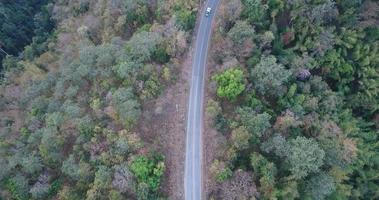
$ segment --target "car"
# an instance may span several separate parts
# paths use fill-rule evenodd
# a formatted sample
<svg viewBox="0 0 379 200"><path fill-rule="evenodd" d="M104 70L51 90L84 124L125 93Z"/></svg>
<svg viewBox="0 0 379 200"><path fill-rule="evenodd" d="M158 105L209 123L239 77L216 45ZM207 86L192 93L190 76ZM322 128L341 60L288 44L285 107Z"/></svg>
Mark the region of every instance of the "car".
<svg viewBox="0 0 379 200"><path fill-rule="evenodd" d="M209 7L207 7L205 14L206 18L207 17L211 14L211 10L213 10Z"/></svg>

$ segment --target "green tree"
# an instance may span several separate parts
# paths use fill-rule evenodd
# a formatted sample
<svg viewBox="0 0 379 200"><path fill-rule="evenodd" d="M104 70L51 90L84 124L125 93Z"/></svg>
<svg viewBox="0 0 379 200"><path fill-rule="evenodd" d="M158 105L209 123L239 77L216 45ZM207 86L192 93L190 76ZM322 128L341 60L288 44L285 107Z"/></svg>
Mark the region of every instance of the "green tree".
<svg viewBox="0 0 379 200"><path fill-rule="evenodd" d="M142 25L147 23L149 18L149 14L148 1L146 0L125 0L126 12L127 19L130 24L133 25Z"/></svg>
<svg viewBox="0 0 379 200"><path fill-rule="evenodd" d="M249 39L252 40L255 33L255 31L253 27L245 21L237 21L230 31L228 33L228 37L233 41L234 45L238 46L243 44L244 42L245 41Z"/></svg>
<svg viewBox="0 0 379 200"><path fill-rule="evenodd" d="M11 178L7 180L6 184L6 188L10 193L13 199L20 200L25 200L29 198L29 193L28 195L29 189L28 181L23 175L17 174Z"/></svg>
<svg viewBox="0 0 379 200"><path fill-rule="evenodd" d="M95 174L95 178L91 188L87 191L86 200L93 200L102 199L106 198L109 191L111 185L112 175L112 170L107 167L102 165L101 164Z"/></svg>
<svg viewBox="0 0 379 200"><path fill-rule="evenodd" d="M256 113L252 108L248 107L241 107L236 109L236 112L241 123L249 132L250 133L259 138L260 137L264 134L267 129L271 126L270 122L271 116L267 113L265 112L261 114Z"/></svg>
<svg viewBox="0 0 379 200"><path fill-rule="evenodd" d="M32 155L27 156L23 158L21 164L23 168L23 171L26 171L24 172L34 175L32 174L37 173L41 171L43 166L39 157L39 156L31 154Z"/></svg>
<svg viewBox="0 0 379 200"><path fill-rule="evenodd" d="M31 187L30 192L33 198L36 199L45 199L48 194L50 187L49 181L49 177L48 174L44 173L38 177L38 178L37 182Z"/></svg>
<svg viewBox="0 0 379 200"><path fill-rule="evenodd" d="M133 35L131 39L127 42L126 47L127 51L131 56L133 60L137 60L142 62L150 60L151 57L156 49L158 44L162 43L162 37L159 33L155 32L149 32L143 31Z"/></svg>
<svg viewBox="0 0 379 200"><path fill-rule="evenodd" d="M260 61L251 71L251 76L255 89L260 93L264 95L281 96L286 93L284 85L288 80L291 74L290 70L285 69L283 65L277 63L277 59L271 55L270 56L262 57Z"/></svg>
<svg viewBox="0 0 379 200"><path fill-rule="evenodd" d="M138 101L136 99L134 94L133 93L131 88L118 88L113 94L112 103L113 105L116 109L118 115L121 121L125 126L127 128L131 128L137 120L140 114L140 105Z"/></svg>
<svg viewBox="0 0 379 200"><path fill-rule="evenodd" d="M326 197L332 193L335 189L335 183L332 177L324 173L320 173L311 177L306 183L306 195L310 197L310 199L321 200L326 199Z"/></svg>
<svg viewBox="0 0 379 200"><path fill-rule="evenodd" d="M195 25L196 19L196 13L188 9L186 9L182 7L181 7L175 12L176 22L177 26L181 29L185 31L189 31L193 29Z"/></svg>
<svg viewBox="0 0 379 200"><path fill-rule="evenodd" d="M312 173L318 172L320 167L323 165L323 161L325 153L319 146L316 141L312 139L308 139L304 137L297 137L296 139L290 140L288 145L289 151L287 156L287 160L290 166L290 170L295 178L299 179L303 178L309 174Z"/></svg>
<svg viewBox="0 0 379 200"><path fill-rule="evenodd" d="M268 7L266 4L265 4L260 0L242 0L243 6L244 4L243 10L241 16L247 19L249 22L259 26L262 26L266 24L267 11Z"/></svg>
<svg viewBox="0 0 379 200"><path fill-rule="evenodd" d="M232 131L231 135L230 142L234 148L238 149L236 150L241 150L245 149L249 147L249 141L251 137L251 136L248 131L247 131L245 127L241 126Z"/></svg>
<svg viewBox="0 0 379 200"><path fill-rule="evenodd" d="M238 95L242 93L245 89L245 80L244 75L242 70L237 68L232 68L227 70L222 73L218 74L213 77L217 84L217 95L220 97L226 98L232 101L236 99Z"/></svg>
<svg viewBox="0 0 379 200"><path fill-rule="evenodd" d="M258 175L259 177L259 184L260 182L261 186L259 189L265 198L269 199L274 197L276 191L275 190L276 179L277 169L274 163L270 162L264 157L260 154L256 152L255 152L251 154L250 159L251 166L253 167L254 173Z"/></svg>
<svg viewBox="0 0 379 200"><path fill-rule="evenodd" d="M63 138L55 128L49 127L45 127L47 128L43 128L42 133L41 144L40 142L39 148L40 154L44 162L45 163L51 166L56 166L60 163L63 156L63 154L61 150L63 146L64 142Z"/></svg>
<svg viewBox="0 0 379 200"><path fill-rule="evenodd" d="M276 155L283 158L284 157L287 155L288 155L289 147L285 138L278 134L275 134L274 136L267 141L262 144L261 147L262 150L267 153L272 152Z"/></svg>
<svg viewBox="0 0 379 200"><path fill-rule="evenodd" d="M137 156L133 161L130 166L130 170L131 170L137 179L138 184L142 183L147 184L148 188L153 192L156 192L160 186L161 178L164 172L165 168L164 162L162 160L159 155L158 157L154 159L150 159L144 156Z"/></svg>

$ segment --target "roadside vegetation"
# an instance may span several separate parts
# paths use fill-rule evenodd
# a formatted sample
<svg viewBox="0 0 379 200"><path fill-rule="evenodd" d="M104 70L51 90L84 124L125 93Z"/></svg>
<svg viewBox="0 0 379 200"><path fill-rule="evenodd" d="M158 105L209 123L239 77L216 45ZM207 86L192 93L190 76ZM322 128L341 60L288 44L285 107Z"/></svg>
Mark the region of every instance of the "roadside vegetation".
<svg viewBox="0 0 379 200"><path fill-rule="evenodd" d="M0 199L50 199L73 200L110 199L114 200L129 199L160 199L166 197L162 190L166 166L164 155L143 139L137 130L144 104L157 98L167 86L176 80L175 73L179 68L180 60L187 50L195 23L196 15L197 1L125 0L108 1L104 0L70 0L68 1L52 1L46 7L48 16L45 21L55 23L56 27L50 36L36 30L33 41L17 41L18 35L9 38L2 48L10 48L9 45L17 45L13 56L7 56L2 63L5 67L0 89ZM24 18L22 14L33 10L29 5L15 2L11 5L13 10L25 10L25 12L13 13L17 17ZM17 21L26 27L35 26L33 20ZM21 51L21 57L17 56L17 51ZM23 46L28 45L22 52Z"/></svg>
<svg viewBox="0 0 379 200"><path fill-rule="evenodd" d="M213 37L212 55L217 67L212 74L215 87L209 86L213 98L208 101L207 114L211 120L212 127L218 130L220 141L225 141L218 152L212 152L217 155L209 170L210 177L214 185L207 196L212 199L379 199L379 185L378 181L379 165L378 127L379 121L379 26L379 2L370 0L231 0L223 2L218 12L217 27Z"/></svg>

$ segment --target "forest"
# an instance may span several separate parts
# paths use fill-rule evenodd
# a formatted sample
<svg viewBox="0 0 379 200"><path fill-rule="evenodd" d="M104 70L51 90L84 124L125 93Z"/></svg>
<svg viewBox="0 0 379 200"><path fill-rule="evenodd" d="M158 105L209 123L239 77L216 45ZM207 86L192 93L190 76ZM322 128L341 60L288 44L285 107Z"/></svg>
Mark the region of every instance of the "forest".
<svg viewBox="0 0 379 200"><path fill-rule="evenodd" d="M9 57L14 59L21 58L25 58L30 59L34 56L40 55L44 51L46 50L47 40L51 38L51 32L55 26L54 22L51 18L51 12L50 12L52 5L49 0L5 0L0 2L0 52L0 73L3 68L3 64L2 60L8 55Z"/></svg>
<svg viewBox="0 0 379 200"><path fill-rule="evenodd" d="M208 170L214 184L208 194L208 199L308 199L312 200L333 199L379 199L379 145L378 141L379 115L378 109L379 101L379 2L369 0L231 0L222 1L213 38L212 59L216 64L216 68L211 70L209 91L211 95L206 109L207 115L211 120L211 126L218 131L219 149L213 154L217 155Z"/></svg>
<svg viewBox="0 0 379 200"><path fill-rule="evenodd" d="M3 59L4 74L1 79L0 96L0 199L13 199L17 200L38 199L82 200L109 199L115 200L128 199L163 199L167 196L162 190L162 181L166 171L165 156L136 131L136 125L139 121L145 104L160 95L166 86L175 83L175 72L179 67L179 60L187 50L195 24L197 1L127 0L77 0L35 1L19 0L17 1L1 1L0 10L2 27L0 36L2 49L10 54Z"/></svg>
<svg viewBox="0 0 379 200"><path fill-rule="evenodd" d="M198 0L2 0L0 4L0 58L2 65L0 81L0 199L31 200L54 199L63 200L134 199L143 200L170 199L167 193L168 158L154 142L161 138L147 138L140 132L148 104L161 97L168 87L178 83L183 60L190 50L201 5ZM379 200L379 2L375 0L222 0L217 10L208 62L207 99L204 109L210 128L216 131L218 139L212 140L218 148L211 153L213 159L205 174L211 184L206 190L206 199L245 200L249 199L362 200ZM153 112L162 112L157 108Z"/></svg>

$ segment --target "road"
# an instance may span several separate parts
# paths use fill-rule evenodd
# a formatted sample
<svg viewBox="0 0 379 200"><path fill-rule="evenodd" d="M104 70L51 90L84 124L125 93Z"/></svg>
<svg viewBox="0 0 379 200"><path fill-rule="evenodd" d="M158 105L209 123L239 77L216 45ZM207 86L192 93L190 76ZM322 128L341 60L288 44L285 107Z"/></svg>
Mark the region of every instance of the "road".
<svg viewBox="0 0 379 200"><path fill-rule="evenodd" d="M191 85L188 109L186 133L186 145L185 168L184 186L185 188L185 200L200 200L202 197L202 133L203 124L202 122L203 116L204 77L206 66L207 55L211 33L211 27L214 16L220 0L208 0L205 4L205 8L210 7L212 8L212 14L206 18L204 9L201 11L200 22L196 38L194 54L192 64L192 70Z"/></svg>

